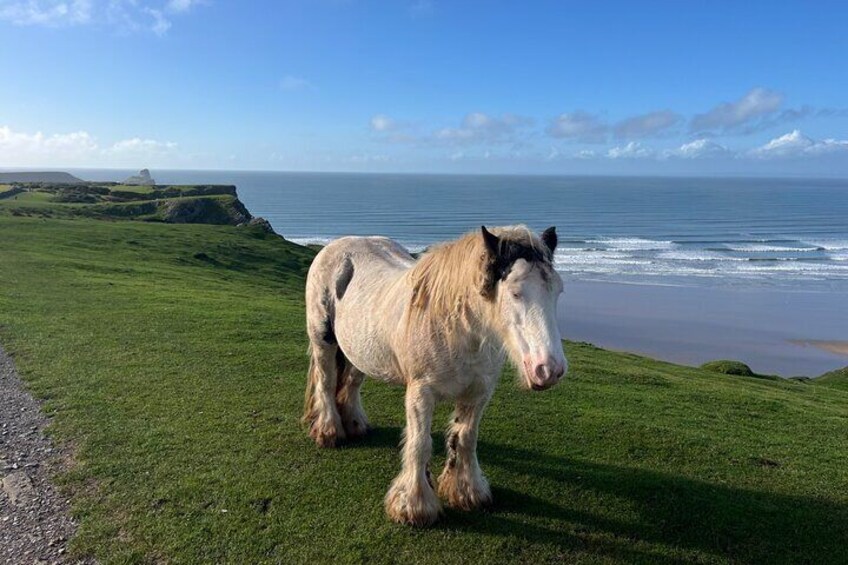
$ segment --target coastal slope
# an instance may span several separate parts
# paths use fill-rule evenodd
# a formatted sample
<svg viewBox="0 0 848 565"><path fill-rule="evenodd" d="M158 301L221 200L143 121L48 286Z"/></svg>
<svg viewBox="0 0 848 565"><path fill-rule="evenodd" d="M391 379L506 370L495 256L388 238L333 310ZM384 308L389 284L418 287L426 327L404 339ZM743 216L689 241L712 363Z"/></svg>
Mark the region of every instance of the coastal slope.
<svg viewBox="0 0 848 565"><path fill-rule="evenodd" d="M564 345L572 368L562 385L541 394L518 389L513 371L506 373L482 421L479 460L493 487L495 504L489 512L447 512L437 527L418 532L391 524L384 516L382 498L399 465L398 445L403 424L403 390L369 380L363 388L364 404L375 430L368 438L333 451L316 449L299 423L307 363L303 295L304 276L315 252L257 229L220 225L105 220L82 216L17 216L0 206L0 342L14 357L21 376L52 418L51 435L63 445L73 446L75 467L59 477L81 526L69 549L73 558L94 555L102 562L320 562L333 561L554 562L830 562L848 545L847 392L822 385L726 375L570 342ZM436 413L433 470L445 463L441 425L451 410L446 405Z"/></svg>

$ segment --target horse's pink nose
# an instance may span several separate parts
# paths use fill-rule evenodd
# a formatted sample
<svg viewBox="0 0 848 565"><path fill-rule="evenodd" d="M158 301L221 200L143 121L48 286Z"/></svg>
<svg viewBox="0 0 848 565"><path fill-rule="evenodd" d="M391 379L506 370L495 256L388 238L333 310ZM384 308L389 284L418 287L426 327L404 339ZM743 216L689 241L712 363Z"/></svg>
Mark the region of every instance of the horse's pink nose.
<svg viewBox="0 0 848 565"><path fill-rule="evenodd" d="M565 368L563 363L549 356L544 362L526 363L526 366L533 367L531 376L531 387L536 390L542 390L550 387L558 382L565 372Z"/></svg>

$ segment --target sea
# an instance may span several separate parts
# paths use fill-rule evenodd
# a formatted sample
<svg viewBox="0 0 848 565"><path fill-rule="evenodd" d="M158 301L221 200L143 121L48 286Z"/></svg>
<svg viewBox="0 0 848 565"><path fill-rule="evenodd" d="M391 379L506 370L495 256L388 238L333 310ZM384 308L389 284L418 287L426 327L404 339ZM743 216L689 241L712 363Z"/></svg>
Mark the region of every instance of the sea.
<svg viewBox="0 0 848 565"><path fill-rule="evenodd" d="M789 178L687 178L445 175L181 171L152 171L158 183L215 183L236 184L241 198L253 214L268 219L276 231L293 242L322 244L342 235L383 235L396 239L412 251L420 251L434 243L459 236L482 225L525 224L536 231L556 225L560 244L555 257L556 267L566 279L662 285L799 288L848 291L848 180ZM133 171L74 171L87 180L117 180Z"/></svg>
<svg viewBox="0 0 848 565"><path fill-rule="evenodd" d="M536 231L555 225L560 239L554 262L565 281L565 294L559 302L558 318L564 337L618 350L640 353L675 362L696 365L719 358L742 360L760 373L813 376L848 365L848 354L833 351L834 344L848 353L848 180L796 178L681 178L541 176L472 176L396 174L351 174L153 170L152 175L161 184L221 183L237 185L239 196L253 214L268 219L279 234L294 242L322 244L343 235L383 235L396 239L414 252L486 225L524 224ZM121 180L136 171L82 170L70 171L87 180Z"/></svg>

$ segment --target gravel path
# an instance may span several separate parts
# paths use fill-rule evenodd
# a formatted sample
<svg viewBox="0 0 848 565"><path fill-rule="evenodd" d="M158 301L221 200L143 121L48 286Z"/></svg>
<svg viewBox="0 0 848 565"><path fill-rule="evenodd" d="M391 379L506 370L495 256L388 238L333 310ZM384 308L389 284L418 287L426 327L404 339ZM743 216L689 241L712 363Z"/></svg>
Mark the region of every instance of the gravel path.
<svg viewBox="0 0 848 565"><path fill-rule="evenodd" d="M60 495L50 482L51 474L58 469L60 454L44 434L44 429L50 420L40 411L39 403L28 393L17 375L11 360L0 347L0 563L20 564L43 563L66 563L66 546L76 527L69 515L68 501Z"/></svg>

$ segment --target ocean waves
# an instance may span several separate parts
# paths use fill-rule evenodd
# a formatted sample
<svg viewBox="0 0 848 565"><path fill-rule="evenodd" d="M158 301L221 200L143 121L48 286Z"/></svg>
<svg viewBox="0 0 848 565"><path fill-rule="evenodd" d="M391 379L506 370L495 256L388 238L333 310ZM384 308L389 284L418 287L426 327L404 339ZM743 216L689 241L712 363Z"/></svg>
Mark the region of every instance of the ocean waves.
<svg viewBox="0 0 848 565"><path fill-rule="evenodd" d="M570 239L565 246L557 250L555 258L556 268L565 275L576 278L597 278L651 283L670 279L683 283L699 279L710 280L721 279L729 283L756 282L772 286L795 285L800 282L821 281L848 281L848 240L836 240L781 237L757 239L735 238L722 239L693 237L684 239L604 238Z"/></svg>
<svg viewBox="0 0 848 565"><path fill-rule="evenodd" d="M838 281L848 283L848 239L811 239L784 237L753 239L741 237L722 239L693 237L678 239L669 238L657 239L634 237L573 237L564 236L555 254L554 261L556 269L567 278L636 282L648 284L686 284L699 281L714 283L718 280L729 284L754 283L772 286L795 286L799 283ZM424 251L432 242L415 239L400 239L412 253ZM320 236L292 238L295 243L324 245L332 239Z"/></svg>

